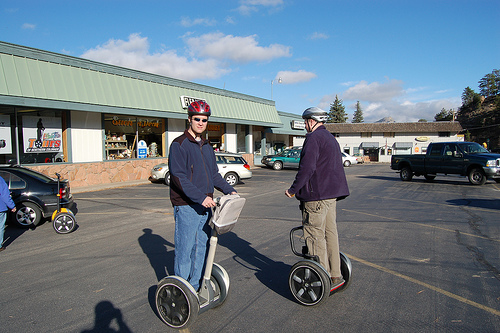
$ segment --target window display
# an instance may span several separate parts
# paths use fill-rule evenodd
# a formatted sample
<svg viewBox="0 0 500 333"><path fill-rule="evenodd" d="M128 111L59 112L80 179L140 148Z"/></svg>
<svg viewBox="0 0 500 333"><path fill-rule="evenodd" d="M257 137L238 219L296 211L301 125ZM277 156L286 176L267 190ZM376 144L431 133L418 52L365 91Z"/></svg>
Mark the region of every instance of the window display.
<svg viewBox="0 0 500 333"><path fill-rule="evenodd" d="M144 157L142 153L139 157L138 143L144 141L146 145L146 157L159 157L163 155L162 146L162 137L164 130L164 121L161 119L138 117L122 115L105 115L105 126L106 140L105 145L106 159L123 159Z"/></svg>

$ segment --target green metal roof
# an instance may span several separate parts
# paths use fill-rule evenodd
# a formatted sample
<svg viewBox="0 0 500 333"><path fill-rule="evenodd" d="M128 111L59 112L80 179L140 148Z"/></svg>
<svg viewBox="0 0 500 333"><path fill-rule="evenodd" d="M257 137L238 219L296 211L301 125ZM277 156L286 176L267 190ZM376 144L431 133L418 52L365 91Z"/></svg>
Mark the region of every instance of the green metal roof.
<svg viewBox="0 0 500 333"><path fill-rule="evenodd" d="M273 101L216 88L97 62L2 42L0 42L0 104L31 106L35 107L64 108L83 111L132 114L171 118L186 118L186 110L182 108L180 96L188 96L206 100L211 106L213 120L267 126L281 126L281 121Z"/></svg>
<svg viewBox="0 0 500 333"><path fill-rule="evenodd" d="M303 123L303 119L302 119L301 115L278 111L278 115L279 115L281 120L282 126L276 126L272 128L268 128L266 131L269 133L280 134L300 136L305 136L307 132L304 127L304 129L299 129L293 128L292 123L294 121L298 121Z"/></svg>

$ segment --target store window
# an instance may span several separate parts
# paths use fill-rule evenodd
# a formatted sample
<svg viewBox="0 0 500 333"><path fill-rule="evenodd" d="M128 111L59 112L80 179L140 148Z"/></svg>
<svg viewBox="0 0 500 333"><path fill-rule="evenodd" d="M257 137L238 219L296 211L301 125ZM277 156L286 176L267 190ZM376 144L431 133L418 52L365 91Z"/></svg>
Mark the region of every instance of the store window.
<svg viewBox="0 0 500 333"><path fill-rule="evenodd" d="M220 123L211 123L209 122L207 126L207 135L210 142L215 151L224 151L225 149L225 144L223 141L224 128L224 124Z"/></svg>
<svg viewBox="0 0 500 333"><path fill-rule="evenodd" d="M105 117L104 122L106 137L105 147L106 155L106 160L151 157L159 157L163 156L162 140L164 129L164 122L162 119L108 114Z"/></svg>
<svg viewBox="0 0 500 333"><path fill-rule="evenodd" d="M15 111L13 107L4 107L0 106L0 163L3 164L13 163L17 163L16 154L16 147L15 149L16 142L14 134L15 132L15 119L14 117Z"/></svg>
<svg viewBox="0 0 500 333"><path fill-rule="evenodd" d="M16 162L20 164L43 163L64 162L66 159L64 155L65 143L63 139L63 116L67 111L46 109L34 109L16 108L18 132L19 154L19 160L17 161L14 141L12 146L14 149L9 162ZM15 129L15 125L11 124L11 128Z"/></svg>

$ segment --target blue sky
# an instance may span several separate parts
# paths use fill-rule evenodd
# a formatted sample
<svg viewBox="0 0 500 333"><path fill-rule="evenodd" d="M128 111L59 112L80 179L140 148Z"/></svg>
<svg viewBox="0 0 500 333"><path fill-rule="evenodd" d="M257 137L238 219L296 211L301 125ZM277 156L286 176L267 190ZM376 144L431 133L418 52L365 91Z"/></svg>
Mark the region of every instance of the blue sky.
<svg viewBox="0 0 500 333"><path fill-rule="evenodd" d="M478 80L500 67L500 0L372 0L307 0L174 1L64 0L2 0L0 4L0 40L7 42L136 69L259 97L274 100L279 111L301 114L306 107L315 106L328 110L336 95L342 99L351 122L356 102L360 102L367 123L389 116L399 122L412 122L422 118L431 121L442 108L457 109L461 104L461 95L467 85L479 93Z"/></svg>

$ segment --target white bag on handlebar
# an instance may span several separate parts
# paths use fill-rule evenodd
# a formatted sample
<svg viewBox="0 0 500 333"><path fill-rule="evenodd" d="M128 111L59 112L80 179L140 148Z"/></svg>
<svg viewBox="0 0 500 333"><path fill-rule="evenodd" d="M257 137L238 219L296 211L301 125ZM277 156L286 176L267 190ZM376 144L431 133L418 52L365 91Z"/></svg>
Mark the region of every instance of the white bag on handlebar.
<svg viewBox="0 0 500 333"><path fill-rule="evenodd" d="M247 199L240 197L238 194L230 195L224 195L220 197L215 200L217 204L213 210L213 214L211 223L215 228L218 234L222 234L231 231L237 221L245 203Z"/></svg>

